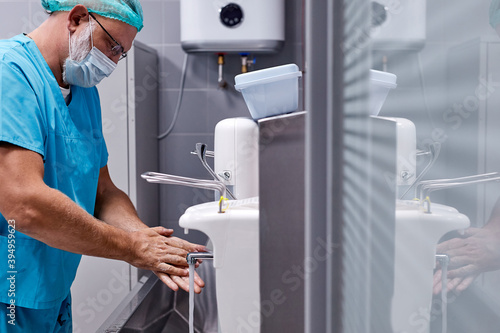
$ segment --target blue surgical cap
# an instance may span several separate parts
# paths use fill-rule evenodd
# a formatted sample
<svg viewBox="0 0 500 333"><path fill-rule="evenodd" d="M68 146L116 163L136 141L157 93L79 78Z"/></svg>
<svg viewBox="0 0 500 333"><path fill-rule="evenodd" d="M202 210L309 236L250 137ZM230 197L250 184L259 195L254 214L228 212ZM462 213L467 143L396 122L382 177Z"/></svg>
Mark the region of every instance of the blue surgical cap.
<svg viewBox="0 0 500 333"><path fill-rule="evenodd" d="M500 24L500 0L492 0L489 10L489 21L491 26L495 29L496 29L497 25Z"/></svg>
<svg viewBox="0 0 500 333"><path fill-rule="evenodd" d="M139 0L41 0L42 5L48 12L65 11L70 11L78 4L84 5L88 10L90 12L106 17L122 21L132 26L136 27L139 32L143 27L143 14L142 7Z"/></svg>

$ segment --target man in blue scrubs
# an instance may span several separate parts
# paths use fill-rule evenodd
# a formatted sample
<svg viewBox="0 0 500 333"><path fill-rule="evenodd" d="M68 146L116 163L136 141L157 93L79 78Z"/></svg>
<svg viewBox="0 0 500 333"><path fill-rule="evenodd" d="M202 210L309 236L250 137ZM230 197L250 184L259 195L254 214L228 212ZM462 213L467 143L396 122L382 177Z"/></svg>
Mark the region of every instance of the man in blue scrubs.
<svg viewBox="0 0 500 333"><path fill-rule="evenodd" d="M129 198L112 183L107 166L108 155L102 132L99 98L95 85L103 78L110 75L118 62L132 46L133 40L142 27L142 10L138 0L42 0L42 4L51 14L45 22L31 33L0 41L0 332L72 332L70 289L82 254L126 261L134 266L152 271L172 289L188 289L185 255L190 251L204 251L203 247L171 236L173 231L161 227L149 228L139 219ZM195 291L200 293L203 282L197 277Z"/></svg>

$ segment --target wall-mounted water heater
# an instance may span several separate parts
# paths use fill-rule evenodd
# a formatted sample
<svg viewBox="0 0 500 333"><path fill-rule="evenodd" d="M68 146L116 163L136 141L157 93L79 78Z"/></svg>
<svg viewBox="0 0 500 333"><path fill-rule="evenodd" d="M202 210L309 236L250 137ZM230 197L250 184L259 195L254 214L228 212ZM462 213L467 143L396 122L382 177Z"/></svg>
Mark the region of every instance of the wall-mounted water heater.
<svg viewBox="0 0 500 333"><path fill-rule="evenodd" d="M231 1L211 0L180 0L181 22L181 42L183 49L187 52L276 52L283 46L285 38L285 0L235 0Z"/></svg>
<svg viewBox="0 0 500 333"><path fill-rule="evenodd" d="M378 50L419 50L424 46L426 37L426 0L374 0L372 3L372 28L371 35L373 42L373 49Z"/></svg>

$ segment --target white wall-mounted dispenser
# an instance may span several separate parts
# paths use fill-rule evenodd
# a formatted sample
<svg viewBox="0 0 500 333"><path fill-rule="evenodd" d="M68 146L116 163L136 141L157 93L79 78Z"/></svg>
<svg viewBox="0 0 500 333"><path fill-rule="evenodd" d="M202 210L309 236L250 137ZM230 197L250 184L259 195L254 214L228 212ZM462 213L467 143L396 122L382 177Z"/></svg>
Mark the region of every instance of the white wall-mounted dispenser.
<svg viewBox="0 0 500 333"><path fill-rule="evenodd" d="M221 121L215 126L214 145L214 171L231 191L232 190L237 199L242 199L259 196L259 189L258 185L259 181L258 174L259 166L258 162L259 150L259 132L258 125L252 119L240 117L238 118L229 118Z"/></svg>
<svg viewBox="0 0 500 333"><path fill-rule="evenodd" d="M180 4L181 22L181 42L183 49L187 52L276 52L283 46L285 38L285 0L235 0L231 1L211 0L181 0Z"/></svg>
<svg viewBox="0 0 500 333"><path fill-rule="evenodd" d="M397 1L391 0L376 0L372 2L372 28L371 35L373 42L373 50L419 50L424 47L426 36L426 0Z"/></svg>
<svg viewBox="0 0 500 333"><path fill-rule="evenodd" d="M396 123L397 162L395 179L394 180L396 187L396 197L399 198L413 185L416 180L416 159L417 151L416 128L413 122L405 118L383 117L378 117L380 118L390 120Z"/></svg>

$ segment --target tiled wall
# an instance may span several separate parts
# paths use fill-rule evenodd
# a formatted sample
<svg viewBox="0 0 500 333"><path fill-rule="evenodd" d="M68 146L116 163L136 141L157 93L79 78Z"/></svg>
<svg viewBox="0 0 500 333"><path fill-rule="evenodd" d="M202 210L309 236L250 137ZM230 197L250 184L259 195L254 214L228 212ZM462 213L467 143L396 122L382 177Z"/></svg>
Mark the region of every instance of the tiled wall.
<svg viewBox="0 0 500 333"><path fill-rule="evenodd" d="M0 0L0 11L1 15L0 24L0 39L9 38L23 32L27 33L31 31L43 22L47 16L42 7L39 0L17 0L19 1L12 0L8 1L4 0Z"/></svg>
<svg viewBox="0 0 500 333"><path fill-rule="evenodd" d="M473 1L474 2L462 0L453 2L447 1L427 1L426 43L423 49L418 52L412 51L388 52L375 52L373 57L374 67L380 69L382 56L388 56L387 69L398 76L398 88L391 92L380 114L382 116L398 116L408 118L416 123L420 143L428 140L434 128L441 126L443 112L449 107L447 99L447 57L450 48L456 45L475 38L489 36L496 37L495 31L489 26L488 17L489 0ZM425 83L425 91L421 86L422 78Z"/></svg>
<svg viewBox="0 0 500 333"><path fill-rule="evenodd" d="M471 170L463 170L464 161L476 160L475 151L464 152L456 136L467 137L464 131L467 126L462 126L461 131L456 131L443 119L456 102L449 99L450 92L457 90L460 85L471 84L463 82L449 82L450 71L463 71L464 68L450 68L448 62L452 48L473 39L484 38L500 40L489 24L488 11L490 0L470 1L463 0L453 2L447 1L427 1L426 39L424 48L418 52L412 51L386 52L374 52L373 61L375 68L380 69L382 56L387 56L387 70L397 75L398 87L390 93L379 115L401 117L413 120L417 129L417 144L419 149L428 149L427 143L434 141L441 141L441 150L436 162L423 179L435 179L461 176L471 174ZM463 190L439 191L433 194L433 200L460 207L461 211L467 210L458 199L466 197L470 202L476 202L474 195L469 186ZM428 161L427 157L418 157L417 162L417 172L422 171ZM458 155L450 155L450 150L460 150ZM477 138L470 137L464 140L477 140ZM470 117L467 121L473 126ZM470 63L471 67L480 65ZM469 95L474 95L474 91L470 91Z"/></svg>

